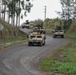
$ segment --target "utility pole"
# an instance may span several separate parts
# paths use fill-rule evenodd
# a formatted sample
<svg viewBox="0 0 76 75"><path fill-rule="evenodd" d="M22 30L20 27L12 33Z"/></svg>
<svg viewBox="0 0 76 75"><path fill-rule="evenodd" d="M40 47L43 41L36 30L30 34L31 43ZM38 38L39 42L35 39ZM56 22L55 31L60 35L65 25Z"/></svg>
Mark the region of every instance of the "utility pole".
<svg viewBox="0 0 76 75"><path fill-rule="evenodd" d="M45 23L46 17L46 10L47 10L45 5L44 14L44 25L46 30L46 21Z"/></svg>
<svg viewBox="0 0 76 75"><path fill-rule="evenodd" d="M46 18L46 10L47 10L45 5L44 14L44 21Z"/></svg>

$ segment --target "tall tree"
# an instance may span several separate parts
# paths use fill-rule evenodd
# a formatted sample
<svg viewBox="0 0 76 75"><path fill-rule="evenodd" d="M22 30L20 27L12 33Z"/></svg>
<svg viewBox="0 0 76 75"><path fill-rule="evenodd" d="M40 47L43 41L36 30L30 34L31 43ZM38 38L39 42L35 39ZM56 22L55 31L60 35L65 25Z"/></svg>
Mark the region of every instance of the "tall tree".
<svg viewBox="0 0 76 75"><path fill-rule="evenodd" d="M22 10L26 11L24 12L26 16L26 13L29 13L31 9L32 5L30 1L31 0L2 0L2 6L3 4L2 8L2 12L4 15L4 20L5 18L6 14L5 16L6 12L6 8L7 9L8 15L8 20L10 21L11 19L11 22L14 26L16 23L16 26L21 23L20 22L21 15L20 15ZM17 20L17 21L16 22L16 20Z"/></svg>
<svg viewBox="0 0 76 75"><path fill-rule="evenodd" d="M64 26L66 29L69 28L70 25L74 17L75 19L76 15L76 0L60 0L62 7L62 17L65 21L64 22Z"/></svg>

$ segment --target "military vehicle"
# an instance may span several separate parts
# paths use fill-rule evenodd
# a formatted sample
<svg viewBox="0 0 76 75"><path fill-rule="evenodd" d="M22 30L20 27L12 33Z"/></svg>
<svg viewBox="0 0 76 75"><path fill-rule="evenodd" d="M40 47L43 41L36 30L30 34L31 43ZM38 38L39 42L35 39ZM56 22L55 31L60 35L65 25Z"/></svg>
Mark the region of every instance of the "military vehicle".
<svg viewBox="0 0 76 75"><path fill-rule="evenodd" d="M61 38L64 38L64 30L59 26L58 25L54 31L53 38L56 38L57 36L61 36Z"/></svg>
<svg viewBox="0 0 76 75"><path fill-rule="evenodd" d="M31 24L26 24L22 25L22 28L33 29L33 25Z"/></svg>
<svg viewBox="0 0 76 75"><path fill-rule="evenodd" d="M29 35L28 40L28 46L35 45L39 45L40 46L45 45L45 39L46 39L44 34L40 34L40 32L36 31L35 31Z"/></svg>
<svg viewBox="0 0 76 75"><path fill-rule="evenodd" d="M37 28L36 26L33 30L33 33L36 32L40 34L41 36L41 34L45 36L46 39L46 30L42 28Z"/></svg>
<svg viewBox="0 0 76 75"><path fill-rule="evenodd" d="M40 24L36 25L33 29L33 32L29 35L28 40L28 44L29 46L34 45L41 45L39 46L45 45L46 33L45 29L42 28L42 25L38 25Z"/></svg>
<svg viewBox="0 0 76 75"><path fill-rule="evenodd" d="M27 22L22 24L21 27L23 28L32 29L33 27L33 23L31 23L27 21Z"/></svg>

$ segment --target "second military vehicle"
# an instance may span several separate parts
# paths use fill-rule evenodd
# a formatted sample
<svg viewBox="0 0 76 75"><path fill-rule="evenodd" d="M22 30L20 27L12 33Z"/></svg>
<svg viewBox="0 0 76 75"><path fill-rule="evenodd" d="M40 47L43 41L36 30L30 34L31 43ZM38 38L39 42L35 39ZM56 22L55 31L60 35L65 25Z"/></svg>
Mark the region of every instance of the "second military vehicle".
<svg viewBox="0 0 76 75"><path fill-rule="evenodd" d="M53 37L56 38L57 36L61 36L59 37L64 38L64 30L59 26L58 25L54 31Z"/></svg>

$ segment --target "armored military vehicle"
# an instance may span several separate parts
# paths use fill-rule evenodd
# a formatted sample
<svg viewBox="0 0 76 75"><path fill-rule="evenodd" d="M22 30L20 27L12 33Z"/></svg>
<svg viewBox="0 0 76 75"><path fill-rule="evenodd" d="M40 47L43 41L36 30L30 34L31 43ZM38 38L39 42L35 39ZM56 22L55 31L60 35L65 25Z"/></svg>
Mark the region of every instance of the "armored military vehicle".
<svg viewBox="0 0 76 75"><path fill-rule="evenodd" d="M29 35L28 40L28 46L35 45L39 45L40 46L45 45L45 35L44 34L40 34L40 32L35 32L35 31Z"/></svg>
<svg viewBox="0 0 76 75"><path fill-rule="evenodd" d="M53 37L56 38L57 36L61 36L59 37L64 38L64 30L59 26L58 25L54 31Z"/></svg>
<svg viewBox="0 0 76 75"><path fill-rule="evenodd" d="M34 30L33 28L33 33L36 32L41 35L44 35L46 39L46 30L42 28L37 28L37 26Z"/></svg>

